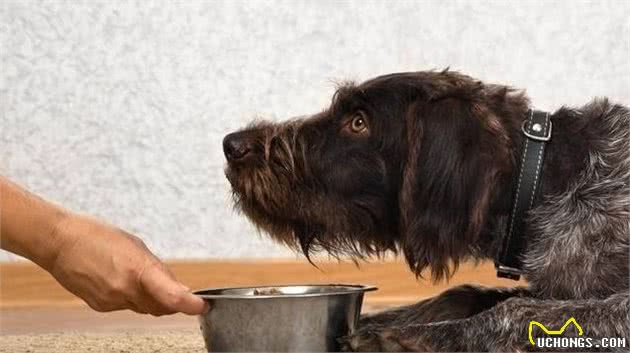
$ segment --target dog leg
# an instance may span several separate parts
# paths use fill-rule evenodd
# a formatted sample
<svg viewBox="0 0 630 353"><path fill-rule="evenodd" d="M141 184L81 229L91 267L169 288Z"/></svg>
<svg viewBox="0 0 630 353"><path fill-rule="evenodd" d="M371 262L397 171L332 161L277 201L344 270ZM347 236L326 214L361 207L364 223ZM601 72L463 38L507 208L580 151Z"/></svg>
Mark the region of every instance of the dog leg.
<svg viewBox="0 0 630 353"><path fill-rule="evenodd" d="M379 335L383 330L389 327L404 327L411 325L461 319L475 315L492 307L498 303L509 298L527 296L528 292L526 288L487 288L479 286L465 285L450 289L435 297L424 300L416 304L402 307L374 314L362 316L357 330L349 336L342 339L342 346L344 350L357 351L399 351L404 349L395 342Z"/></svg>
<svg viewBox="0 0 630 353"><path fill-rule="evenodd" d="M621 293L604 300L542 300L531 298L515 298L509 299L480 314L464 319L388 327L384 327L377 333L378 339L387 343L384 348L397 345L404 351L545 351L630 351L630 293ZM585 347L537 347L529 341L529 327L532 320L540 323L550 330L559 330L572 317L583 329L582 338L591 338L590 344L584 341ZM603 348L601 338L614 337L625 339L625 347ZM561 337L578 337L578 327L569 325ZM549 337L537 326L533 326L532 335L535 343L537 337Z"/></svg>

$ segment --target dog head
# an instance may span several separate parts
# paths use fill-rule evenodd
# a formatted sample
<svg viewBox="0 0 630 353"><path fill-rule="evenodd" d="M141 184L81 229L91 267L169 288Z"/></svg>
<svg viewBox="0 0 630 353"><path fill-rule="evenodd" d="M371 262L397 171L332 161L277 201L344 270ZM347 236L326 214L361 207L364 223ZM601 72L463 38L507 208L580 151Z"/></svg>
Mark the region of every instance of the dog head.
<svg viewBox="0 0 630 353"><path fill-rule="evenodd" d="M497 185L507 178L513 161L510 130L517 129L500 117L527 110L524 96L502 86L486 85L458 73L443 71L392 74L375 78L359 85L345 84L336 91L329 108L318 114L281 123L260 122L225 137L223 145L228 164L226 175L232 186L235 203L256 225L277 240L303 251L307 257L313 251L323 250L335 255L362 257L390 251L402 251L416 275L429 266L435 279L450 275L460 260L474 251L475 244L485 225Z"/></svg>

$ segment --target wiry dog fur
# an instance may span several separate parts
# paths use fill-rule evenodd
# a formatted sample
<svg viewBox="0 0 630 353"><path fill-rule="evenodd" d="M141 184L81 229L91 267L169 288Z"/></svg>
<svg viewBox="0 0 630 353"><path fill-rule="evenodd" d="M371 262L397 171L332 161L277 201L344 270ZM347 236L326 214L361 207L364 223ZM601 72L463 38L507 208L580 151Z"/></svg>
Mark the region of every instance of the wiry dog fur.
<svg viewBox="0 0 630 353"><path fill-rule="evenodd" d="M524 94L506 86L486 84L453 71L390 74L357 85L345 84L336 91L331 106L319 114L279 124L258 123L230 136L248 152L242 158L230 158L226 174L232 185L236 205L260 228L276 239L309 254L316 251L361 258L390 251L403 253L412 271L419 275L427 267L435 279L448 278L462 261L492 259L497 253L511 208L512 182L523 139L520 128L530 104ZM417 304L362 318L358 330L343 340L343 348L353 350L523 351L540 349L529 344L527 329L531 319L552 327L560 327L568 317L576 317L588 338L625 337L630 345L630 111L600 98L578 109L562 108L552 114L553 136L548 145L542 175L542 198L527 218L528 244L523 258L529 287L509 289L460 286Z"/></svg>

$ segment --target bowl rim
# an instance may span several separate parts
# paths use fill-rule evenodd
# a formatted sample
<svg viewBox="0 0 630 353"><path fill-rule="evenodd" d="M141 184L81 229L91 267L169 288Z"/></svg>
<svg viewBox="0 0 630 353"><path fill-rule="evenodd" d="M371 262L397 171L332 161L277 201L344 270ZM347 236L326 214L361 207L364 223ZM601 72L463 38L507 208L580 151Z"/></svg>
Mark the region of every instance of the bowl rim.
<svg viewBox="0 0 630 353"><path fill-rule="evenodd" d="M355 293L363 293L377 290L378 288L372 285L344 284L282 284L280 285L243 286L237 287L229 287L207 288L194 290L192 293L204 299L246 299L250 300L261 299L301 298L302 297L319 297L350 294ZM281 288L283 287L344 287L346 289L321 293L284 294L280 295L259 295L237 294L202 294L202 292L227 290L244 289L273 288Z"/></svg>

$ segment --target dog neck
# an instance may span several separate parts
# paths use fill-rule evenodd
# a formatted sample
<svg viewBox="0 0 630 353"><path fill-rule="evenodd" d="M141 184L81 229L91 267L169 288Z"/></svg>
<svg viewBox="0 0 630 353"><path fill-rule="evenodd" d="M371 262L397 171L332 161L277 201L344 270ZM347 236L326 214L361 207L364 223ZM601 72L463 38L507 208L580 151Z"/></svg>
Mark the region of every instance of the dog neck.
<svg viewBox="0 0 630 353"><path fill-rule="evenodd" d="M551 120L553 124L553 136L546 144L544 161L540 175L538 204L534 204L534 208L550 196L559 194L564 192L578 176L585 166L585 157L588 150L587 139L582 129L578 129L575 124L577 112L566 109L562 109L551 114ZM503 175L495 190L495 198L490 208L489 221L485 230L481 236L479 246L481 256L490 259L495 259L502 249L504 236L513 206L513 199L515 184L513 179L519 177L519 164L524 144L527 138L521 131L521 124L527 116L527 108L505 117L505 126L509 127L511 139L511 171ZM536 234L530 232L526 234L529 242L535 240Z"/></svg>

